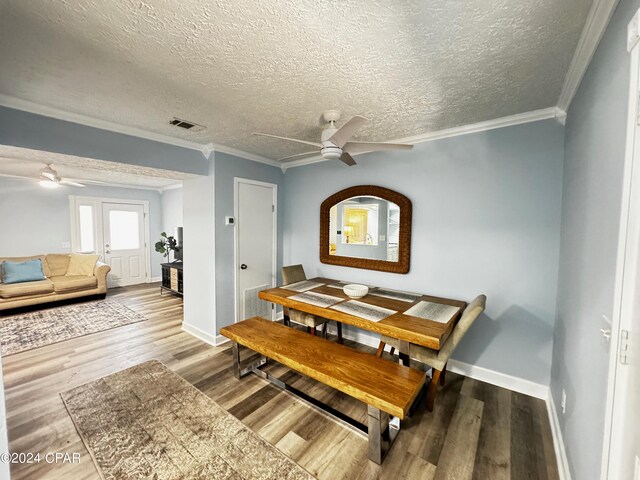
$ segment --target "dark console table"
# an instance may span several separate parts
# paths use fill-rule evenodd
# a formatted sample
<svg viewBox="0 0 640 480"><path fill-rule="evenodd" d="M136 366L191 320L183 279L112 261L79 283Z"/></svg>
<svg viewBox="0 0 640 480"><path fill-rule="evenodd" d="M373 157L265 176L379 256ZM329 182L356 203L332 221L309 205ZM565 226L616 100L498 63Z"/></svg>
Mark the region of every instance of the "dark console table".
<svg viewBox="0 0 640 480"><path fill-rule="evenodd" d="M161 264L162 270L162 276L161 295L164 290L167 290L175 294L182 296L183 294L183 262L175 262L173 263L165 263Z"/></svg>

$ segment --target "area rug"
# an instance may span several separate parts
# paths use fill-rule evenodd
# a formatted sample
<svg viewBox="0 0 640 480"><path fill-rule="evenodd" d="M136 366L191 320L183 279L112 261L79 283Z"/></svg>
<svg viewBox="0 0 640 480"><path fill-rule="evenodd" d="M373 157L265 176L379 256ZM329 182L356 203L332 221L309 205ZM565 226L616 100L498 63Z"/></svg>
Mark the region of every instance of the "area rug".
<svg viewBox="0 0 640 480"><path fill-rule="evenodd" d="M2 357L74 338L145 320L146 318L117 302L108 300L90 302L58 307L0 318L0 340Z"/></svg>
<svg viewBox="0 0 640 480"><path fill-rule="evenodd" d="M221 479L273 480L277 479L298 480L314 478L281 451L264 440L216 403L178 375L172 372L157 360L152 360L89 383L61 394L65 405L102 478L108 480L149 479L162 480Z"/></svg>

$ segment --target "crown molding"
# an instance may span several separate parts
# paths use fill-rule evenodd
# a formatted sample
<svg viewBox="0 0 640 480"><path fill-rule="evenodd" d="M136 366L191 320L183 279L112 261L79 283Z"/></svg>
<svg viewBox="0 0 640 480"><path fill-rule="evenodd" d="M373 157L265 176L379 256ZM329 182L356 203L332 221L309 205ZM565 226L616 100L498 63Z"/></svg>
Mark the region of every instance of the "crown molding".
<svg viewBox="0 0 640 480"><path fill-rule="evenodd" d="M144 186L136 184L132 184L109 182L73 178L69 177L64 177L64 180L67 180L82 184L86 186L121 188L139 190L152 191L160 193L165 190L176 188L182 188L181 183L179 186L171 185L163 187ZM1 173L0 172L0 177L5 178L10 178L29 181L34 183L34 186L40 179L35 177ZM61 187L80 188L84 187L77 187L62 185Z"/></svg>
<svg viewBox="0 0 640 480"><path fill-rule="evenodd" d="M113 123L78 114L72 113L9 96L0 93L0 106L2 106L105 130L137 137L199 151L208 159L215 151L280 168L285 173L287 169L325 161L320 155L296 161L284 163L256 154L214 143L202 144L182 140L171 137ZM563 125L566 113L558 107L551 107L472 124L455 127L413 136L387 140L391 143L402 143L417 144L462 135L548 119L557 118Z"/></svg>
<svg viewBox="0 0 640 480"><path fill-rule="evenodd" d="M251 153L231 147L224 146L219 144L212 143L208 145L210 145L213 151L227 154L261 163L280 168L282 167L282 164L276 160L271 159L267 157L256 154Z"/></svg>
<svg viewBox="0 0 640 480"><path fill-rule="evenodd" d="M592 4L567 73L564 82L558 101L558 108L566 111L574 97L593 57L604 32L617 5L620 0L593 0Z"/></svg>
<svg viewBox="0 0 640 480"><path fill-rule="evenodd" d="M559 110L554 106L549 108L527 112L462 126L450 128L418 135L391 140L388 141L391 143L402 143L417 144L441 139L496 129L549 119L557 118L559 114Z"/></svg>
<svg viewBox="0 0 640 480"><path fill-rule="evenodd" d="M450 128L418 135L389 140L388 143L396 143L417 144L463 135L527 123L556 118L560 123L564 124L565 112L557 107L551 107L549 108L527 112L462 126ZM282 165L283 171L289 168L297 167L325 161L320 155L309 158L287 163Z"/></svg>
<svg viewBox="0 0 640 480"><path fill-rule="evenodd" d="M48 117L95 128L145 139L198 151L203 152L205 145L195 142L188 141L132 127L125 126L111 122L79 114L69 112L53 107L46 106L2 94L0 94L0 106L6 107Z"/></svg>
<svg viewBox="0 0 640 480"><path fill-rule="evenodd" d="M221 152L277 167L282 167L278 161L259 155L214 143L203 144L180 139L132 127L125 126L111 122L46 106L0 93L0 105L14 109L100 129L145 139L193 150L200 151L207 160L213 152Z"/></svg>
<svg viewBox="0 0 640 480"><path fill-rule="evenodd" d="M178 183L165 186L158 188L158 189L160 193L164 193L165 191L181 189L183 186L182 182Z"/></svg>

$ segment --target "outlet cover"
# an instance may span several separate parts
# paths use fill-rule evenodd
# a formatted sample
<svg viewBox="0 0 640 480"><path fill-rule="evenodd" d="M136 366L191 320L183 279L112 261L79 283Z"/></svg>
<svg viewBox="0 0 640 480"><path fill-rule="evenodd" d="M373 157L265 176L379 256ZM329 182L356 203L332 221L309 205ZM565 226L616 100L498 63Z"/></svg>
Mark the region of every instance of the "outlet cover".
<svg viewBox="0 0 640 480"><path fill-rule="evenodd" d="M71 247L71 246L70 242L62 242L62 248L65 249L70 249Z"/></svg>

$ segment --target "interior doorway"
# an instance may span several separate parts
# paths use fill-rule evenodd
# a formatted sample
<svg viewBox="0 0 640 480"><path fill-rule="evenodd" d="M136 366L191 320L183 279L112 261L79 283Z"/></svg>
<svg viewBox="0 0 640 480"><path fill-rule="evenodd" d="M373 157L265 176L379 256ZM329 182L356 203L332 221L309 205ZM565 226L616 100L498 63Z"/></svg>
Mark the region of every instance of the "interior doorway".
<svg viewBox="0 0 640 480"><path fill-rule="evenodd" d="M258 298L258 291L276 286L277 216L277 185L239 178L234 179L234 213L236 221L235 232L235 279L236 321L256 316L261 316L270 320L275 320L275 311L271 304Z"/></svg>
<svg viewBox="0 0 640 480"><path fill-rule="evenodd" d="M126 286L150 282L149 219L149 201L88 197L70 196L72 252L81 253L92 253L100 255L100 259L112 267L108 277L109 287Z"/></svg>

